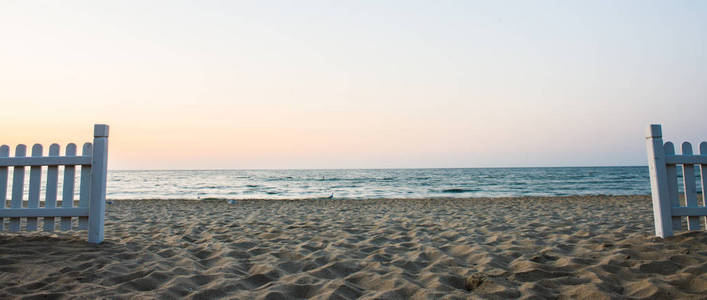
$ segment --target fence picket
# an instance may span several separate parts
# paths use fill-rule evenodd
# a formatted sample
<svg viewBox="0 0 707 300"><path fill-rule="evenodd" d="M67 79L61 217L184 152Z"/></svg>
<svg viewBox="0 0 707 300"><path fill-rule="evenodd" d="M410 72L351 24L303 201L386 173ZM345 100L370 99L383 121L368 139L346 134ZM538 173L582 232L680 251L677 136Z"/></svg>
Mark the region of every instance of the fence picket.
<svg viewBox="0 0 707 300"><path fill-rule="evenodd" d="M671 207L677 207L681 206L679 200L678 190L677 171L675 164L666 164L666 169L668 185L668 196L670 200ZM681 221L682 217L678 216L671 216L672 224L672 228L675 230L680 230L682 225L681 226ZM672 142L666 142L664 145L664 150L666 155L674 155L675 151L674 146Z"/></svg>
<svg viewBox="0 0 707 300"><path fill-rule="evenodd" d="M701 205L707 208L707 164L701 164L700 167L701 186L702 196L702 201ZM700 145L700 154L707 157L707 142L701 142ZM702 217L703 222L702 223L707 231L707 215Z"/></svg>
<svg viewBox="0 0 707 300"><path fill-rule="evenodd" d="M56 208L57 193L58 173L58 166L48 166L47 171L47 181L45 201L45 208ZM44 231L54 231L56 219L55 217L43 217ZM60 155L60 146L55 143L50 145L48 156L52 157L56 157Z"/></svg>
<svg viewBox="0 0 707 300"><path fill-rule="evenodd" d="M0 209L5 208L7 199L8 175L8 167L0 167ZM9 146L3 144L0 148L0 158L9 157ZM0 217L0 231L4 230L4 218Z"/></svg>
<svg viewBox="0 0 707 300"><path fill-rule="evenodd" d="M691 164L682 164L682 175L683 189L685 193L685 207L697 207L697 190L695 186L695 165ZM687 216L687 230L700 230L700 222L698 217L694 217ZM682 155L692 155L692 145L688 142L684 142L682 145Z"/></svg>
<svg viewBox="0 0 707 300"><path fill-rule="evenodd" d="M24 183L25 167L13 167L13 182L12 191L11 208L21 208L22 206L24 187ZM9 230L12 232L16 232L20 230L20 218L10 218L10 225ZM26 157L26 146L22 144L16 145L15 153L15 157Z"/></svg>
<svg viewBox="0 0 707 300"><path fill-rule="evenodd" d="M62 207L68 208L73 207L74 194L75 180L75 165L65 165L64 168L64 175L62 203ZM72 225L72 221L71 217L61 217L61 230L70 230ZM76 145L72 143L69 143L66 148L65 156L69 157L76 156Z"/></svg>
<svg viewBox="0 0 707 300"><path fill-rule="evenodd" d="M32 166L30 169L30 176L28 198L28 208L39 208L39 204L41 181L42 166ZM37 231L38 218L36 217L28 217L27 220L26 231ZM43 148L41 144L35 144L32 148L32 157L39 157L43 156Z"/></svg>
<svg viewBox="0 0 707 300"><path fill-rule="evenodd" d="M89 212L89 216L88 243L101 243L104 239L105 207L107 171L107 160L108 144L109 126L104 124L96 124L94 127L93 152L91 166L92 164Z"/></svg>
<svg viewBox="0 0 707 300"><path fill-rule="evenodd" d="M82 165L81 168L80 189L79 202L79 207L89 207L91 172L91 165ZM83 145L82 154L84 156L92 156L92 143L86 143ZM88 216L79 217L79 229L88 229Z"/></svg>
<svg viewBox="0 0 707 300"><path fill-rule="evenodd" d="M696 183L695 174L694 164L683 164L683 183L685 199L686 203L686 207L697 207ZM688 230L699 230L700 226L698 217L692 216L687 216L687 222ZM693 153L691 144L688 142L684 142L682 145L682 155L692 155Z"/></svg>

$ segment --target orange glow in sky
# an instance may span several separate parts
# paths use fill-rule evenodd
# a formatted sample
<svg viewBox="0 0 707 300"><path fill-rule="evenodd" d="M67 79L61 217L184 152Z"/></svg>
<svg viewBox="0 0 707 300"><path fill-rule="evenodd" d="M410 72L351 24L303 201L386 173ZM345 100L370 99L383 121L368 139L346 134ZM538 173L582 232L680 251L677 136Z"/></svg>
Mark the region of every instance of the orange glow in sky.
<svg viewBox="0 0 707 300"><path fill-rule="evenodd" d="M339 3L321 2L244 3L140 2L83 2L36 4L21 1L0 3L0 134L0 144L89 142L94 122L111 125L109 169L351 168L537 166L596 165L645 165L643 130L650 123L663 123L665 136L697 142L707 136L704 114L707 109L707 2L593 1L582 3L475 2L471 1L437 3L400 1Z"/></svg>

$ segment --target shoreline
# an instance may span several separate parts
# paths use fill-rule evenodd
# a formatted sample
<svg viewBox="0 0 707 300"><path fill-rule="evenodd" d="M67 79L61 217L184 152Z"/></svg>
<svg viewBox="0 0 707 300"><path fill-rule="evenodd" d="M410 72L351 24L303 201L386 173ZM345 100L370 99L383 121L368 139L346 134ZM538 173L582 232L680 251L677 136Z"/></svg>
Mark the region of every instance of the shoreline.
<svg viewBox="0 0 707 300"><path fill-rule="evenodd" d="M71 297L90 298L161 298L324 299L332 297L342 299L454 299L507 297L638 298L703 298L707 290L707 232L681 232L667 239L653 237L651 196L638 196L589 196L341 200L337 199L275 200L238 200L238 204L209 200L116 200L107 206L105 242L98 246L85 243L85 231L48 233L0 233L0 298L12 299L30 296L53 298Z"/></svg>

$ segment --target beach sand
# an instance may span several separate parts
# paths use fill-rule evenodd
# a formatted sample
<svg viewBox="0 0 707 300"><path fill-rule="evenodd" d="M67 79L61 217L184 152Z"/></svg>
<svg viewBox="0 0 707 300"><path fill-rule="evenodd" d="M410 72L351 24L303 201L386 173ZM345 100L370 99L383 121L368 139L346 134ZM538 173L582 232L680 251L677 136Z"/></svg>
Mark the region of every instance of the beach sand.
<svg viewBox="0 0 707 300"><path fill-rule="evenodd" d="M0 299L31 297L137 298L337 299L445 299L502 298L690 298L707 299L707 232L682 232L668 239L654 238L650 196L579 196L574 197L471 199L382 200L252 200L229 204L223 201L156 200L116 201L107 208L105 243L98 245L86 244L85 232L0 234Z"/></svg>

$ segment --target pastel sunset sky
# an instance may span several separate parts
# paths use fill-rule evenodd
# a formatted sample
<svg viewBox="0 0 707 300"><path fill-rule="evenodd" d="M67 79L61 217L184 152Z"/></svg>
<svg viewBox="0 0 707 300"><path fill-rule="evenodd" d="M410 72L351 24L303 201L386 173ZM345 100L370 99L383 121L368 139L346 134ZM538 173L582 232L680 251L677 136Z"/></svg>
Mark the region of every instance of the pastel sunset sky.
<svg viewBox="0 0 707 300"><path fill-rule="evenodd" d="M111 125L109 167L115 169L359 168L646 165L644 130L649 123L662 123L667 140L698 142L707 138L707 1L112 1L0 1L0 144L85 142L92 138L92 123Z"/></svg>

